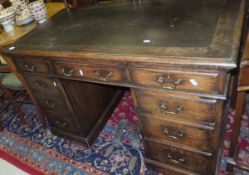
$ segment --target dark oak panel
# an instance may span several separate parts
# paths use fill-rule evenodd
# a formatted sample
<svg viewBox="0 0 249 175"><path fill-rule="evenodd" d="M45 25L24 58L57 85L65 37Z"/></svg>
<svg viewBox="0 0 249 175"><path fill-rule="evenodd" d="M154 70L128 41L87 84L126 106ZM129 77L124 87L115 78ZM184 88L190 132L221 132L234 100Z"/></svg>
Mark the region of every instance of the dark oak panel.
<svg viewBox="0 0 249 175"><path fill-rule="evenodd" d="M109 116L105 116L105 121L109 118L111 113L113 111L106 111L116 94L119 89L112 86L104 86L91 83L88 83L70 80L60 79L62 80L60 80L63 86L71 104L73 104L72 107L74 111L74 113L76 117L79 121L79 123L82 129L81 136L86 137L89 133L94 127L97 123L103 114L105 115L109 115ZM104 113L108 113L109 114L104 114ZM115 99L116 101L119 99Z"/></svg>

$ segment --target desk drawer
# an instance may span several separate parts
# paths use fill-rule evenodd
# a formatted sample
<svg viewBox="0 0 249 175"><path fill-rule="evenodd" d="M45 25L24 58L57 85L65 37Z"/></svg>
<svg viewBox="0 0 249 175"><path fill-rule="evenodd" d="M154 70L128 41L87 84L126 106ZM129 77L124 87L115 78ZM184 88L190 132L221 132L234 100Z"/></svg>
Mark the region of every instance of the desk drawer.
<svg viewBox="0 0 249 175"><path fill-rule="evenodd" d="M70 113L66 104L66 100L60 89L59 90L58 82L54 79L46 77L41 77L29 75L24 75L26 81L33 93L33 94L39 103L43 108L46 111L50 111L59 114L65 115L69 115Z"/></svg>
<svg viewBox="0 0 249 175"><path fill-rule="evenodd" d="M146 152L150 153L152 153L148 155L150 159L154 160L167 164L180 167L201 174L209 174L209 166L211 161L211 157L207 156L197 153L173 147L163 144L145 139L144 138L144 143L146 148L147 148Z"/></svg>
<svg viewBox="0 0 249 175"><path fill-rule="evenodd" d="M166 165L167 164L162 164L159 162L145 158L145 163L147 167L148 168L154 170L154 171L162 173L164 175L200 175L195 173L194 173L190 171L188 171L185 169L174 166Z"/></svg>
<svg viewBox="0 0 249 175"><path fill-rule="evenodd" d="M55 79L47 77L35 76L24 74L25 79L27 82L29 86L33 93L34 94L39 94L39 96L53 96L55 98L62 96L62 95L58 86L58 82Z"/></svg>
<svg viewBox="0 0 249 175"><path fill-rule="evenodd" d="M162 141L167 141L174 142L178 144L181 144L192 147L199 150L208 152L212 152L214 149L212 148L213 146L212 138L214 134L212 130L202 129L204 128L199 128L184 124L173 122L168 120L158 119L146 116L139 116L140 123L142 124L143 132L143 136L158 139Z"/></svg>
<svg viewBox="0 0 249 175"><path fill-rule="evenodd" d="M159 94L152 91L143 90L135 90L138 106L138 111L149 114L163 117L167 117L178 120L186 121L190 121L202 123L206 123L215 124L215 120L217 104L217 100L213 99L204 99L199 97L193 96L186 96L177 94L167 93L163 93Z"/></svg>
<svg viewBox="0 0 249 175"><path fill-rule="evenodd" d="M164 70L146 69L148 70L133 68L130 69L131 77L132 81L137 84L144 86L146 86L163 89L168 90L192 91L194 92L209 93L215 94L216 93L223 93L224 90L218 87L219 82L220 83L224 86L224 83L218 73L205 73L190 71L182 71ZM219 89L221 89L221 92L219 92Z"/></svg>
<svg viewBox="0 0 249 175"><path fill-rule="evenodd" d="M17 70L21 72L38 73L42 73L49 74L50 72L49 64L48 61L41 60L37 59L29 58L13 58L14 63L17 68Z"/></svg>
<svg viewBox="0 0 249 175"><path fill-rule="evenodd" d="M59 97L55 98L52 96L41 96L34 94L36 98L39 103L43 108L45 111L49 111L57 114L63 115L67 116L65 115L69 115L72 113L70 113L65 101L66 100L62 97Z"/></svg>
<svg viewBox="0 0 249 175"><path fill-rule="evenodd" d="M123 81L123 74L122 69L118 67L106 66L90 64L82 64L58 62L54 62L53 64L55 69L56 74L60 76L67 77L75 78L80 79L82 78L87 80L87 79L96 81L113 82L118 82Z"/></svg>
<svg viewBox="0 0 249 175"><path fill-rule="evenodd" d="M62 116L48 112L46 112L46 116L49 123L53 128L61 130L65 132L67 132L73 134L81 134L80 130L75 124L76 122L74 121L72 116L70 115Z"/></svg>

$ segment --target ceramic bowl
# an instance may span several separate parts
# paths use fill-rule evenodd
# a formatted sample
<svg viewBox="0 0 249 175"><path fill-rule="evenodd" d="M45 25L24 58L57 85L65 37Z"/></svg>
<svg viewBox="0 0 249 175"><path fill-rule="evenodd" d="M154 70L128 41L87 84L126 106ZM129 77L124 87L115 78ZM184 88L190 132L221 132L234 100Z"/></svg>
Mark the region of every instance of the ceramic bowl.
<svg viewBox="0 0 249 175"><path fill-rule="evenodd" d="M19 21L27 20L25 19L32 17L33 18L31 13L27 5L21 5L18 12L16 12L16 19L17 23Z"/></svg>
<svg viewBox="0 0 249 175"><path fill-rule="evenodd" d="M12 7L11 7L4 9L0 11L0 23L5 22L10 22L14 23L15 16L15 12Z"/></svg>
<svg viewBox="0 0 249 175"><path fill-rule="evenodd" d="M12 7L13 7L15 11L19 11L19 10L22 6L26 6L26 2L22 0L13 0L15 1L12 0L11 3L12 3Z"/></svg>
<svg viewBox="0 0 249 175"><path fill-rule="evenodd" d="M33 17L34 17L34 19L40 23L42 23L46 21L47 13L47 12L44 1L42 0L36 0L38 1L34 1L34 2L29 4L28 6L30 11L31 12Z"/></svg>
<svg viewBox="0 0 249 175"><path fill-rule="evenodd" d="M16 24L19 25L25 25L31 23L33 21L33 17L30 11L28 9L23 11L22 11L21 15L16 16Z"/></svg>
<svg viewBox="0 0 249 175"><path fill-rule="evenodd" d="M28 18L32 17L33 18L31 13L29 13L31 12L27 10L26 11L22 11L22 12L20 15L16 15L16 21L22 21L27 19Z"/></svg>
<svg viewBox="0 0 249 175"><path fill-rule="evenodd" d="M20 26L29 24L30 23L34 20L32 16L29 17L23 20L20 20L16 21L16 24Z"/></svg>

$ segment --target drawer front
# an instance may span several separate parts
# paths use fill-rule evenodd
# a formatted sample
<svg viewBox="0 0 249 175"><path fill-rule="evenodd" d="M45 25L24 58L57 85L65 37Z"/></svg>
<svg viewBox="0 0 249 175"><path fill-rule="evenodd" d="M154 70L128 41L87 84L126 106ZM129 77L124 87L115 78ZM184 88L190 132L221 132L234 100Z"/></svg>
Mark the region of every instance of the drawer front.
<svg viewBox="0 0 249 175"><path fill-rule="evenodd" d="M96 81L113 82L118 82L123 81L123 73L121 68L117 67L97 65L89 64L72 64L61 62L55 62L53 63L55 70L56 74L60 76L67 77L84 79L88 80L87 79Z"/></svg>
<svg viewBox="0 0 249 175"><path fill-rule="evenodd" d="M25 79L28 84L30 88L34 94L38 94L42 96L46 95L51 96L53 96L55 98L62 96L62 95L58 86L58 82L54 79L46 77L36 76L35 76L24 74Z"/></svg>
<svg viewBox="0 0 249 175"><path fill-rule="evenodd" d="M70 113L66 103L66 98L65 100L64 96L58 86L58 82L54 79L46 77L27 75L28 74L24 75L26 81L33 93L38 102L43 108L45 111L49 111L55 113L65 115L69 115Z"/></svg>
<svg viewBox="0 0 249 175"><path fill-rule="evenodd" d="M130 69L131 79L133 82L139 85L146 86L168 90L172 90L189 91L205 93L217 93L218 89L218 80L219 74L217 73L204 73L188 71L184 71L162 70L158 70L150 69L146 70L134 68Z"/></svg>
<svg viewBox="0 0 249 175"><path fill-rule="evenodd" d="M211 152L212 152L213 148L212 147L212 137L214 133L210 130L203 129L184 124L172 122L167 120L159 119L155 119L151 117L143 116L145 117L139 116L139 119L143 129L143 136L158 139L162 141L168 141L173 142L178 144L182 144L188 146L193 147L202 151Z"/></svg>
<svg viewBox="0 0 249 175"><path fill-rule="evenodd" d="M62 97L56 98L56 99L50 96L39 96L35 94L34 94L39 103L43 108L46 112L47 111L62 115L70 115L71 113L69 111L64 98Z"/></svg>
<svg viewBox="0 0 249 175"><path fill-rule="evenodd" d="M211 157L209 157L196 153L180 149L166 145L155 142L149 141L145 139L144 142L147 149L146 152L152 153L149 156L150 159L154 160L167 164L180 167L203 175L205 174L209 174L209 168L211 161Z"/></svg>
<svg viewBox="0 0 249 175"><path fill-rule="evenodd" d="M192 96L188 96L165 93L158 94L151 91L143 90L144 91L136 90L135 92L137 97L138 109L140 112L159 116L163 117L167 117L179 120L186 121L190 121L202 123L206 123L215 124L215 119L217 104L217 100L213 99L205 99L198 97Z"/></svg>
<svg viewBox="0 0 249 175"><path fill-rule="evenodd" d="M50 72L49 65L48 61L38 60L39 59L25 58L14 58L13 60L18 71L22 72L37 73L42 73L49 74Z"/></svg>
<svg viewBox="0 0 249 175"><path fill-rule="evenodd" d="M145 158L145 160L144 160L147 167L148 168L154 170L154 171L162 173L164 175L200 175L195 173L193 172L185 170L187 169L182 169L178 167L174 166L166 165L167 164L162 164L159 162L155 161Z"/></svg>
<svg viewBox="0 0 249 175"><path fill-rule="evenodd" d="M71 134L81 134L80 131L80 130L75 123L75 121L74 121L72 116L69 115L65 116L60 116L52 113L46 112L46 116L49 123L53 128L58 129L62 131L67 132Z"/></svg>

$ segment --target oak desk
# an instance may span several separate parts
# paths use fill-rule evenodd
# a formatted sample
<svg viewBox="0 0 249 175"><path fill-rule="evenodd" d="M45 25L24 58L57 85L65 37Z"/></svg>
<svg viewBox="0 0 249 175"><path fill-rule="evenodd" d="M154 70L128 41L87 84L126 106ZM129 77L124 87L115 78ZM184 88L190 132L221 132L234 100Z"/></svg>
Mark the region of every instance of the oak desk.
<svg viewBox="0 0 249 175"><path fill-rule="evenodd" d="M220 155L226 99L229 85L229 71L236 67L245 5L244 1L224 0L204 0L200 1L192 0L159 0L155 1L146 0L142 1L127 1L111 2L83 9L73 10L69 13L63 11L52 18L15 44L4 49L5 54L10 60L17 71L23 78L52 127L53 132L88 145L92 143L98 133L104 125L108 115L99 115L110 112L116 102L118 89L122 87L127 87L131 89L142 132L146 155L145 161L149 166L169 174L215 174Z"/></svg>

